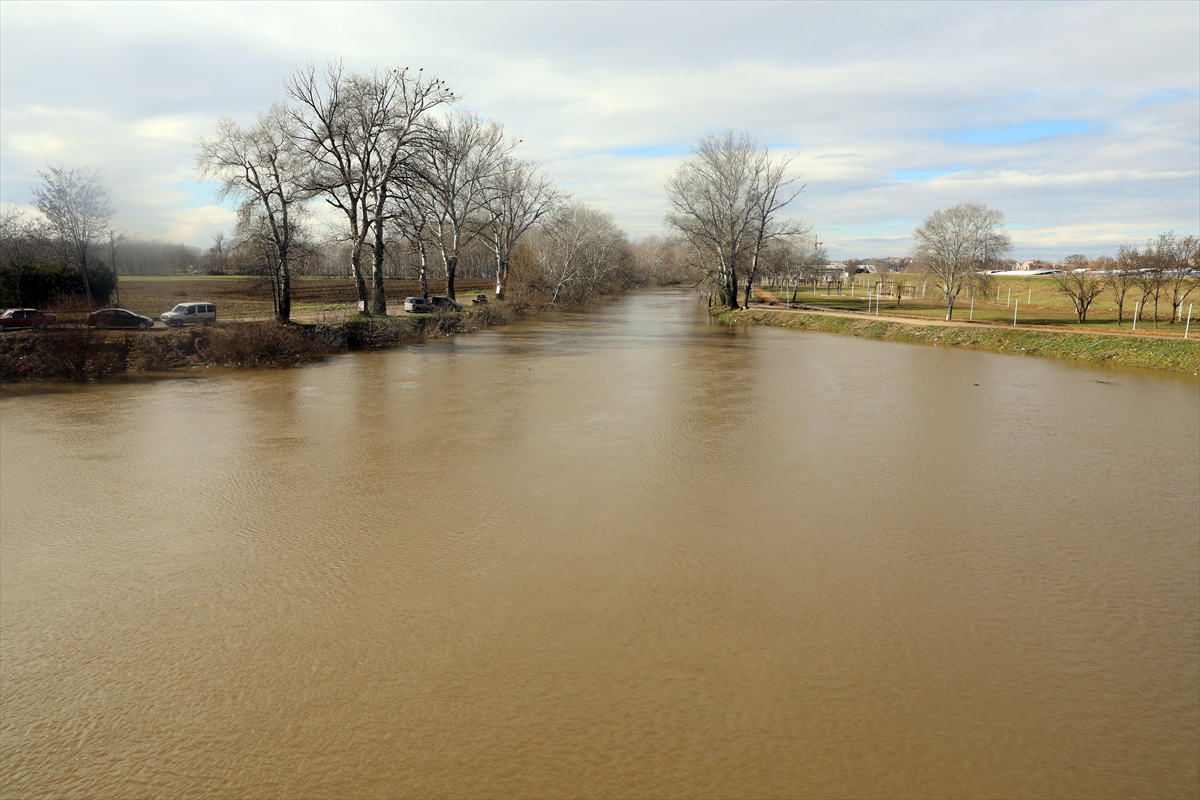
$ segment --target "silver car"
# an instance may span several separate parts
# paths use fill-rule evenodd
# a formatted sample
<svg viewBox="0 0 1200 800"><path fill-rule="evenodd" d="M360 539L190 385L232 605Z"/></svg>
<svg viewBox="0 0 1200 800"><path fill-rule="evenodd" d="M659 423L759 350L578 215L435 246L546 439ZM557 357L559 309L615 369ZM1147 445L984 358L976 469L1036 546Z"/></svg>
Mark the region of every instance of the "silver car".
<svg viewBox="0 0 1200 800"><path fill-rule="evenodd" d="M409 297L404 300L403 310L407 313L430 313L434 311L434 305L427 299L423 297Z"/></svg>
<svg viewBox="0 0 1200 800"><path fill-rule="evenodd" d="M162 313L161 318L168 326L181 326L187 324L196 324L213 325L216 320L216 306L210 303L189 302L180 304L168 312Z"/></svg>

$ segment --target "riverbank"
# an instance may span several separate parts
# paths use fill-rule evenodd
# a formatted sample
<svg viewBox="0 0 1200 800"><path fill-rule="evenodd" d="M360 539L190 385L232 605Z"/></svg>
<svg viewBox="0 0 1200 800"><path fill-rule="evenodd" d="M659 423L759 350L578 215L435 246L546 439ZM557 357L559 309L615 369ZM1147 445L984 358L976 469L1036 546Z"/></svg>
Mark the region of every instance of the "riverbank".
<svg viewBox="0 0 1200 800"><path fill-rule="evenodd" d="M1200 375L1200 341L1124 335L1080 333L1028 328L985 325L954 325L912 322L839 314L753 308L739 311L714 311L715 316L729 324L753 324L904 342L944 345L1015 354L1036 355L1093 362L1101 362Z"/></svg>
<svg viewBox="0 0 1200 800"><path fill-rule="evenodd" d="M234 321L213 326L155 330L146 332L100 331L80 325L56 330L9 332L0 337L0 384L22 381L84 381L119 375L214 367L254 368L295 366L352 350L400 346L515 321L536 311L536 307L519 301L493 302L458 313L405 316L369 317L355 316L335 324L319 322L282 325L273 321Z"/></svg>

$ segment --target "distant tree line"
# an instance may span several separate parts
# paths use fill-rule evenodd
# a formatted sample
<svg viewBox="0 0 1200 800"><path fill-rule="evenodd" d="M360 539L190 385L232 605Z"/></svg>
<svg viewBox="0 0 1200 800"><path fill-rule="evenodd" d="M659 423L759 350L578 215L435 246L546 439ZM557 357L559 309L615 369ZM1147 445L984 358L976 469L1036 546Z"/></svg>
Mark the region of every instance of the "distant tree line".
<svg viewBox="0 0 1200 800"><path fill-rule="evenodd" d="M1168 324L1182 321L1185 303L1200 284L1200 241L1193 235L1178 237L1172 232L1165 232L1147 242L1143 249L1121 244L1115 258L1103 256L1093 261L1083 254L1068 255L1061 265L1056 280L1059 291L1071 299L1079 321L1084 323L1092 303L1107 291L1118 308L1118 323L1124 322L1129 302L1133 302L1133 317L1141 322L1149 313L1156 329L1164 311L1169 307Z"/></svg>

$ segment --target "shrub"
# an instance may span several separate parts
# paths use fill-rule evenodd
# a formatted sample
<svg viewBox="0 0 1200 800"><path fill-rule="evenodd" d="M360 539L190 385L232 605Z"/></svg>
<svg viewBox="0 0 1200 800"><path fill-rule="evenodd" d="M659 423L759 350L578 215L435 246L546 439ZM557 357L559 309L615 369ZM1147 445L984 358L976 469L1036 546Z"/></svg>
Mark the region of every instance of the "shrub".
<svg viewBox="0 0 1200 800"><path fill-rule="evenodd" d="M295 326L269 322L240 322L203 330L196 329L196 344L204 360L212 363L233 366L264 366L290 364L312 359L323 355L325 351L316 343Z"/></svg>
<svg viewBox="0 0 1200 800"><path fill-rule="evenodd" d="M86 293L82 274L77 268L64 265L28 264L6 264L0 268L0 307L28 307L45 308L60 298L85 297ZM107 305L116 285L116 279L106 266L89 266L87 273L93 299L98 307Z"/></svg>

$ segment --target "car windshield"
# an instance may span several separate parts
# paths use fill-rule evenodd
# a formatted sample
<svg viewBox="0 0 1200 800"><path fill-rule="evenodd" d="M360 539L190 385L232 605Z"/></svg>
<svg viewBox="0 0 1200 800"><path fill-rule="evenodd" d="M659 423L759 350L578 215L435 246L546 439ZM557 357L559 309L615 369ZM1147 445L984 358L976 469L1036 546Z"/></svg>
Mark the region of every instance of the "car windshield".
<svg viewBox="0 0 1200 800"><path fill-rule="evenodd" d="M188 306L181 304L172 309L172 313L186 313Z"/></svg>

